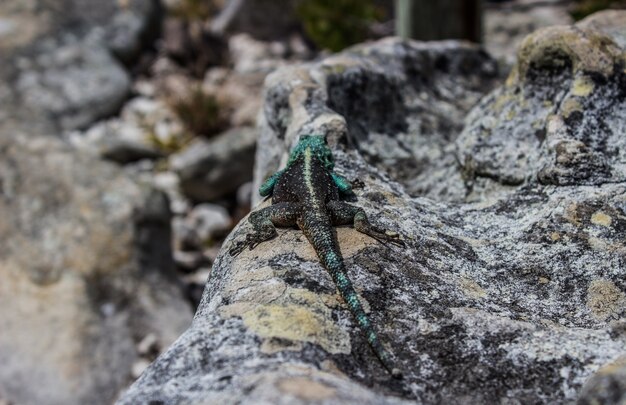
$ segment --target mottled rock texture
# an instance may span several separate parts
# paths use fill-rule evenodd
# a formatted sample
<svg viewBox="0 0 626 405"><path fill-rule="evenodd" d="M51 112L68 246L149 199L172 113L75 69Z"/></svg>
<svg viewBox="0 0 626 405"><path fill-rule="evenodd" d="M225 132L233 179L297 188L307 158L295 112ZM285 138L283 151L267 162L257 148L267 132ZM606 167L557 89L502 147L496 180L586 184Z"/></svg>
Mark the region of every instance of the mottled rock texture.
<svg viewBox="0 0 626 405"><path fill-rule="evenodd" d="M118 404L292 403L410 403L416 395L422 403L572 403L602 399L615 404L625 395L620 380L626 348L626 184L623 178L625 51L610 33L621 30L608 26L624 16L619 11L604 19L602 32L581 26L550 28L530 35L519 50L520 58L508 81L483 98L462 123L468 109L491 87L494 75L492 60L472 46L451 42L423 44L390 39L352 49L314 64L281 70L267 79L256 171L256 184L276 168L301 134L324 133L334 148L338 173L365 184L357 190L358 204L379 224L403 234L407 249L384 246L346 226L336 230L351 278L372 318L405 374L404 382L391 380L374 356L307 241L298 230L280 230L278 237L234 259L223 253L217 258L192 327L141 376ZM245 221L235 229L225 247L251 230Z"/></svg>
<svg viewBox="0 0 626 405"><path fill-rule="evenodd" d="M19 131L44 134L56 133L60 135L60 131L47 131L52 127L58 130L68 130L84 127L97 119L113 114L120 108L130 89L130 77L123 64L136 58L144 41L153 35L159 15L158 1L150 0L107 1L95 0L62 0L58 1L36 0L5 0L0 3L0 50L3 62L0 66L0 132Z"/></svg>
<svg viewBox="0 0 626 405"><path fill-rule="evenodd" d="M109 404L130 380L131 366L139 356L135 346L147 335L154 334L160 346L169 345L188 325L191 319L191 311L173 277L173 265L170 243L170 215L166 196L138 185L115 166L76 153L53 137L14 136L0 136L0 281L0 398L16 404Z"/></svg>

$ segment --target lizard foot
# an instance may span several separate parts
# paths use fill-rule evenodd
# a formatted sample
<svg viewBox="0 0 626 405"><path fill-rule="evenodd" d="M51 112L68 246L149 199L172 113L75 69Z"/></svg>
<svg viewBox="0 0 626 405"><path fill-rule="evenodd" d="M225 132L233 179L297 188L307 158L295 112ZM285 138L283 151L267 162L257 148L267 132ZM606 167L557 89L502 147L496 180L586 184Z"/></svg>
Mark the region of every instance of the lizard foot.
<svg viewBox="0 0 626 405"><path fill-rule="evenodd" d="M399 233L391 231L378 228L372 227L367 234L381 243L385 244L389 243L394 245L398 247L405 247L405 242L401 239Z"/></svg>
<svg viewBox="0 0 626 405"><path fill-rule="evenodd" d="M270 239L274 238L277 234L276 229L271 229L263 232L255 233L246 235L245 241L241 241L235 242L233 247L229 250L229 254L233 257L235 257L241 253L246 247L252 250L258 246L261 243Z"/></svg>
<svg viewBox="0 0 626 405"><path fill-rule="evenodd" d="M235 257L239 255L245 248L248 245L244 242L240 241L234 243L233 247L230 248L228 252L231 257Z"/></svg>

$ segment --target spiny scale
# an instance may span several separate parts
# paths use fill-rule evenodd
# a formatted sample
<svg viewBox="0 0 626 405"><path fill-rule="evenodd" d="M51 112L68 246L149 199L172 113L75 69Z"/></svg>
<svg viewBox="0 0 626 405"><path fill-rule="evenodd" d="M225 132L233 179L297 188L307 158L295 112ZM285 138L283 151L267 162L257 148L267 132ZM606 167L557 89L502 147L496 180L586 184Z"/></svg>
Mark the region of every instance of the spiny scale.
<svg viewBox="0 0 626 405"><path fill-rule="evenodd" d="M389 233L370 224L362 209L340 201L340 194L348 194L352 193L349 181L333 172L334 164L332 153L328 147L323 136L301 136L299 143L291 154L286 167L272 176L259 189L261 196L272 196L272 205L251 214L249 220L254 229L253 233L246 236L246 241L236 243L230 252L234 257L247 247L251 249L264 241L271 239L277 235L275 227L298 226L313 246L321 262L330 274L338 289L374 352L386 369L396 378L402 377L400 371L393 366L391 356L382 345L376 332L362 307L352 284L347 275L346 270L333 227L337 225L354 225L357 230L383 242L389 242L400 246L404 245L396 234Z"/></svg>

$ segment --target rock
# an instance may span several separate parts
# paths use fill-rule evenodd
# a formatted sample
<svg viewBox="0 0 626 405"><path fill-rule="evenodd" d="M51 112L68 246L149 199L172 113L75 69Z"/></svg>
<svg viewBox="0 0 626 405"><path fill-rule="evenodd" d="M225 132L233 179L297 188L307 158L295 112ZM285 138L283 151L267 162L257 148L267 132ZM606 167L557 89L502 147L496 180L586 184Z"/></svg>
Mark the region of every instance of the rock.
<svg viewBox="0 0 626 405"><path fill-rule="evenodd" d="M168 171L155 173L152 177L152 183L155 188L164 192L168 195L170 202L170 209L174 215L186 215L190 209L190 202L181 194L179 186L180 181L178 177L175 173Z"/></svg>
<svg viewBox="0 0 626 405"><path fill-rule="evenodd" d="M281 42L267 42L257 40L247 34L237 34L229 38L229 50L234 70L239 73L246 73L262 71L269 72L281 66L286 64L285 60L287 57L287 49Z"/></svg>
<svg viewBox="0 0 626 405"><path fill-rule="evenodd" d="M121 107L128 94L130 86L130 79L127 73L117 61L94 40L83 43L57 44L51 41L45 44L44 49L34 58L23 62L19 66L15 82L7 82L19 99L14 102L24 110L16 113L21 124L31 126L42 121L42 125L53 126L61 130L70 130L84 127L98 119L114 113ZM27 128L22 128L26 132L32 132Z"/></svg>
<svg viewBox="0 0 626 405"><path fill-rule="evenodd" d="M425 199L414 190L433 190L425 173L458 172L440 180L455 190L465 189L461 168L453 160L420 159L415 144L475 158L491 153L494 171L516 166L503 160L524 148L526 129L532 126L537 109L544 108L531 98L516 118L519 128L514 134L506 127L492 134L495 140L456 151L459 127L415 125L414 111L438 122L462 120L464 113L490 84L490 60L473 47L453 42L423 44L392 39L361 46L313 64L293 67L267 79L257 166L257 182L278 165L300 134L325 134L333 148L339 174L365 184L356 191L358 202L377 224L400 232L407 245L403 250L383 245L346 226L336 230L351 280L404 375L404 381L391 380L372 353L312 249L298 230L279 229L279 236L233 258L226 253L235 240L242 240L252 227L245 220L235 228L215 262L192 326L119 400L120 405L154 401L169 404L198 404L228 400L243 403L415 403L472 403L570 403L576 400L585 381L603 366L626 355L624 292L626 211L624 182L570 182L567 187L531 180L540 168L532 163L518 165L528 183L498 187L498 194L481 194L451 202L444 189ZM624 80L623 64L609 70L614 44L606 39L577 43L602 34L561 28L534 34L521 49L532 57L520 60L514 78L494 92L504 92L510 86L519 86L519 98L528 84L547 103L558 105L577 70L586 60L607 66L608 76L593 75L597 104L615 107L626 99L613 89ZM467 117L465 134L491 115L483 109L494 97L489 94ZM398 175L398 166L384 164L400 160L415 166L421 182ZM607 134L589 130L585 144L595 152ZM624 115L603 115L617 130L626 124ZM620 168L616 154L604 158L612 173ZM562 46L548 46L541 35L560 39ZM596 113L592 106L581 112L583 122ZM556 55L565 63L547 62ZM546 163L552 161L548 150L544 150ZM507 135L516 142L501 141ZM378 160L372 156L378 146Z"/></svg>
<svg viewBox="0 0 626 405"><path fill-rule="evenodd" d="M148 135L144 129L131 123L127 123L119 119L113 119L108 121L98 123L83 133L75 132L69 134L68 138L73 145L86 152L98 155L103 158L109 160L122 164L134 162L144 159L156 159L164 156L164 153L155 146L149 142Z"/></svg>
<svg viewBox="0 0 626 405"><path fill-rule="evenodd" d="M237 205L241 207L249 208L251 205L252 196L254 192L252 182L248 182L239 187L237 191Z"/></svg>
<svg viewBox="0 0 626 405"><path fill-rule="evenodd" d="M109 404L132 379L131 369L138 356L136 343L152 333L164 347L171 343L190 322L191 312L174 277L170 243L170 215L165 196L139 185L114 166L77 153L53 137L0 133L0 237L3 241L0 251L0 357L0 397L15 404Z"/></svg>
<svg viewBox="0 0 626 405"><path fill-rule="evenodd" d="M138 378L147 368L150 364L150 362L144 359L140 359L133 364L131 374L133 378Z"/></svg>
<svg viewBox="0 0 626 405"><path fill-rule="evenodd" d="M190 213L187 219L197 234L201 241L208 241L221 234L222 235L230 229L230 218L227 210L221 206L215 204L203 203L194 207Z"/></svg>
<svg viewBox="0 0 626 405"><path fill-rule="evenodd" d="M202 138L196 138L184 149L170 157L170 167L180 176L180 187L185 196L195 201L211 201L235 191L238 187L252 178L252 172L256 139L256 129L243 127L229 130L209 140Z"/></svg>
<svg viewBox="0 0 626 405"><path fill-rule="evenodd" d="M158 339L155 334L147 334L137 345L137 351L140 355L144 356L148 356L152 354L152 352L158 352L160 351Z"/></svg>
<svg viewBox="0 0 626 405"><path fill-rule="evenodd" d="M177 256L180 267L190 270L198 267L204 259L201 252L208 244L215 242L216 238L223 237L231 227L231 220L228 211L220 205L207 203L202 203L193 208L189 214L184 218L175 218L173 223L175 248L178 251L175 256L175 261Z"/></svg>
<svg viewBox="0 0 626 405"><path fill-rule="evenodd" d="M468 118L469 122L456 142L456 159L461 162L466 181L476 195L487 192L488 188L537 183L560 186L577 185L597 186L624 181L626 177L626 168L623 164L626 145L623 135L626 129L623 117L625 92L623 64L625 52L613 38L604 34L619 31L606 23L602 32L591 29L596 18L609 22L604 12L597 17L592 16L576 26L544 28L528 36L518 50L518 61L505 84L486 97ZM613 16L623 16L625 11L612 11ZM615 17L614 21L619 25L622 19Z"/></svg>
<svg viewBox="0 0 626 405"><path fill-rule="evenodd" d="M515 0L513 1L504 1L499 4L486 4L484 12L484 33L483 37L486 50L493 56L503 62L507 66L511 66L515 63L516 57L515 51L526 36L537 29L555 25L566 25L574 23L567 7L572 6L566 2L552 1L537 1Z"/></svg>
<svg viewBox="0 0 626 405"><path fill-rule="evenodd" d="M578 23L577 25L589 29L598 31L608 36L619 46L624 50L626 47L626 30L623 28L626 24L626 13L612 10L604 10L589 16Z"/></svg>
<svg viewBox="0 0 626 405"><path fill-rule="evenodd" d="M128 62L136 58L144 40L150 39L150 33L158 22L158 2L150 0L112 1L85 0L78 2L71 0L63 0L52 3L44 0L23 1L19 0L6 0L0 6L0 44L5 62L0 69L0 108L5 116L0 116L0 132L21 131L27 133L51 134L85 127L96 120L117 112L130 91L130 77L119 61Z"/></svg>
<svg viewBox="0 0 626 405"><path fill-rule="evenodd" d="M193 272L199 268L203 265L207 264L207 259L203 256L202 252L194 251L174 251L174 260L176 265L178 269L185 273L189 273Z"/></svg>
<svg viewBox="0 0 626 405"><path fill-rule="evenodd" d="M202 244L192 226L183 217L175 216L172 221L173 239L174 251L182 251L197 250Z"/></svg>
<svg viewBox="0 0 626 405"><path fill-rule="evenodd" d="M138 97L125 104L119 117L100 122L83 132L76 131L69 134L68 138L73 145L87 152L95 153L103 158L124 164L130 163L143 159L155 159L163 157L179 148L188 139L188 135L179 119L163 101L156 99L144 97Z"/></svg>
<svg viewBox="0 0 626 405"><path fill-rule="evenodd" d="M605 404L616 405L626 403L626 357L622 357L614 362L602 368L591 378L585 383L578 402L579 405Z"/></svg>
<svg viewBox="0 0 626 405"><path fill-rule="evenodd" d="M262 103L262 99L261 94L264 80L266 76L267 72L261 72L239 73L223 68L212 69L208 72L202 85L204 91L208 94L214 94L220 108L227 115L230 127L249 126L254 126Z"/></svg>
<svg viewBox="0 0 626 405"><path fill-rule="evenodd" d="M180 64L189 68L191 72L197 76L202 76L208 67L222 64L226 61L227 55L227 47L224 38L209 31L206 26L202 21L187 21L177 18L169 18L165 21L164 30L163 50L167 55Z"/></svg>
<svg viewBox="0 0 626 405"><path fill-rule="evenodd" d="M204 91L209 94L214 94L221 108L226 109L231 126L248 126L255 125L262 100L262 90L265 77L274 70L287 64L312 58L311 52L300 43L297 36L292 36L288 42L265 42L256 40L247 34L237 34L229 38L229 49L232 68L219 68L211 69L206 73L203 84Z"/></svg>

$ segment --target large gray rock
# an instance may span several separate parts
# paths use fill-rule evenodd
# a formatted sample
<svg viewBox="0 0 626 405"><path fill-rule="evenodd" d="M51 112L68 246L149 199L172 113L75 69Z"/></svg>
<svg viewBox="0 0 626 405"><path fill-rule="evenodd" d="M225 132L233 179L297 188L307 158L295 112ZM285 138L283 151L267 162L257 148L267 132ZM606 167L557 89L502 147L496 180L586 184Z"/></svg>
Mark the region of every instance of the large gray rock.
<svg viewBox="0 0 626 405"><path fill-rule="evenodd" d="M517 125L493 133L494 143L471 141L474 128L497 113L487 107L495 96L489 95L469 115L461 139L452 128L414 125L420 118L442 123L449 116L457 131L465 108L489 84L489 59L469 46L449 42L425 44L388 40L357 48L313 65L294 67L268 79L256 176L257 182L277 166L302 133L326 134L334 148L338 172L350 179L361 179L365 187L357 190L358 204L379 224L398 231L406 239L406 249L383 246L350 228L338 228L337 234L351 279L405 375L404 382L392 381L373 354L306 239L296 230L279 230L279 237L233 259L223 252L252 229L245 221L235 229L214 265L192 327L150 367L118 402L122 404L289 403L408 403L417 396L422 403L571 403L578 398L584 382L606 365L585 389L580 401L600 399L615 403L624 396L622 385L617 385L626 348L626 199L626 184L617 177L621 169L620 151L606 155L602 140L620 142L613 131L586 131L585 143L607 167L607 171L587 177L571 175L567 184L541 181L539 160L558 169L559 151L550 148L551 134L546 127L544 141L537 140L536 130L552 121L533 122L548 105L560 105L584 59L606 58L606 75L592 74L593 85L582 86L590 92L583 97L592 97L599 107L580 108L577 122L602 121L611 129L623 128L626 118L612 110L623 103L624 59L608 59L619 50L613 41L599 33L565 27L536 33L528 41L541 44L557 35L560 45L529 48L531 59L521 58L511 79L494 94L516 86L527 103L509 105ZM523 174L524 183L489 179L493 184L478 184L463 165L475 159L498 173L511 169ZM459 83L443 89L459 89L442 103L428 73L447 65L446 83ZM402 159L421 181L402 176L401 166L384 165ZM421 159L417 146L442 151L436 159ZM529 151L533 142L542 151L523 160L510 158ZM576 138L578 129L565 124L560 135ZM399 61L405 61L412 74L385 74L398 71ZM432 63L432 55L438 55L447 62ZM556 57L564 63L538 63ZM442 185L437 189L432 181L433 175ZM421 193L440 200L415 197ZM488 152L494 166L486 165Z"/></svg>
<svg viewBox="0 0 626 405"><path fill-rule="evenodd" d="M118 168L76 153L53 137L44 137L0 134L0 280L0 399L16 404L32 405L110 404L121 389L131 381L131 367L141 357L136 345L149 335L153 335L161 348L170 344L191 322L191 310L174 278L170 239L170 215L166 196L138 185Z"/></svg>
<svg viewBox="0 0 626 405"><path fill-rule="evenodd" d="M18 0L8 0L0 2L0 49L3 59L0 76L0 132L7 132L19 129L24 132L46 134L83 127L97 119L113 114L120 108L130 89L130 77L121 64L136 57L141 48L142 42L155 27L158 14L158 2L151 0L131 0L127 1L105 0L64 0L52 2L41 0L26 1Z"/></svg>
<svg viewBox="0 0 626 405"><path fill-rule="evenodd" d="M545 185L598 185L623 182L626 178L626 140L623 135L626 131L626 123L624 119L626 88L624 80L624 49L619 42L619 36L610 36L610 27L621 27L623 39L624 23L623 12L614 12L612 21L602 15L590 17L575 26L545 28L528 36L518 50L518 61L505 84L485 98L468 118L468 124L457 141L457 159L462 165L468 183L477 182L474 192L480 192L492 182L502 185L515 185L538 182ZM596 18L601 18L608 34L591 28Z"/></svg>

